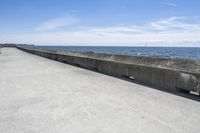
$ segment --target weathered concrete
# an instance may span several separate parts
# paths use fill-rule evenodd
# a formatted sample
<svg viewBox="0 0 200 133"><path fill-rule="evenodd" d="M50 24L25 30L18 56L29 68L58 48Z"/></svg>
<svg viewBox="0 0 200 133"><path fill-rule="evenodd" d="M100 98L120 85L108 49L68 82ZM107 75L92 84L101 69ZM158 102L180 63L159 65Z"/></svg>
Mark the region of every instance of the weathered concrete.
<svg viewBox="0 0 200 133"><path fill-rule="evenodd" d="M4 48L2 53L0 56L0 133L134 133L196 133L200 131L200 102L181 97L154 89L129 82L87 70L43 58L23 52L14 48Z"/></svg>
<svg viewBox="0 0 200 133"><path fill-rule="evenodd" d="M119 77L134 78L134 80L144 83L148 85L152 85L161 89L173 91L178 91L183 90L188 92L191 91L195 92L200 93L200 61L195 61L176 59L155 58L143 57L126 56L120 55L98 54L92 53L76 53L68 52L50 51L38 49L20 47L18 48L22 50L34 54L47 58L74 65L97 71L106 74Z"/></svg>

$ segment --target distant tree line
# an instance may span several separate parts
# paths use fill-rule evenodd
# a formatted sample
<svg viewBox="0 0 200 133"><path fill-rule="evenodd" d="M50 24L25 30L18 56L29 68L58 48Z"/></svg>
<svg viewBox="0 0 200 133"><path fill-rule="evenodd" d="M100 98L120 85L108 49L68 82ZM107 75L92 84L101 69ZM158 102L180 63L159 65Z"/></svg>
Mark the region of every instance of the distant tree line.
<svg viewBox="0 0 200 133"><path fill-rule="evenodd" d="M19 44L7 43L3 43L5 44L0 44L0 47L11 47L24 46L34 46L34 44Z"/></svg>

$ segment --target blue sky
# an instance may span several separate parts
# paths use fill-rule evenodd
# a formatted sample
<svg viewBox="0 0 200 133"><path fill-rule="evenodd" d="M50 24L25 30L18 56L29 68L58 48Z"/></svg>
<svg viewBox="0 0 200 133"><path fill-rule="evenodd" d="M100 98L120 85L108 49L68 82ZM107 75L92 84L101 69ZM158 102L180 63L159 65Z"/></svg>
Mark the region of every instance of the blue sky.
<svg viewBox="0 0 200 133"><path fill-rule="evenodd" d="M200 0L0 0L0 42L5 43L5 42L22 43L30 43L52 45L133 45L131 46L142 45L175 46L182 46L183 44L187 46L199 46L200 38Z"/></svg>

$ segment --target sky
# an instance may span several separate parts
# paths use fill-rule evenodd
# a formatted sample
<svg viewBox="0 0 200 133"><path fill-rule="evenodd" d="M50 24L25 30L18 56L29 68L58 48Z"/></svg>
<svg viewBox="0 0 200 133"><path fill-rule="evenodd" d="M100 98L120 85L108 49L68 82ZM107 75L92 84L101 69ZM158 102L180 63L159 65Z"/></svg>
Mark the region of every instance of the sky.
<svg viewBox="0 0 200 133"><path fill-rule="evenodd" d="M77 45L108 46L161 46L200 47L200 0L0 0L0 43L17 43L43 45L68 45L73 46Z"/></svg>

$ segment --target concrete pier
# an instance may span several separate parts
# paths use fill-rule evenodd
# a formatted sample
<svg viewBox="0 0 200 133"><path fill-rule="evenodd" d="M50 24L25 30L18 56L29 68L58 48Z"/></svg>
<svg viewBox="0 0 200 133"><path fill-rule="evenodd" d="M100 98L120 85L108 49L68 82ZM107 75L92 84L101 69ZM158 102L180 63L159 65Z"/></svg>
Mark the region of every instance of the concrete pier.
<svg viewBox="0 0 200 133"><path fill-rule="evenodd" d="M109 54L104 54L89 52L90 53L71 52L67 52L57 51L46 49L40 49L33 47L25 47L17 46L17 48L23 51L43 57L53 60L69 64L98 72L120 78L124 78L156 87L162 89L166 91L177 92L195 93L200 95L200 61L188 60L178 59L162 58L138 56L115 55Z"/></svg>
<svg viewBox="0 0 200 133"><path fill-rule="evenodd" d="M80 68L69 65L44 58L21 51L15 48L2 48L2 53L0 56L0 133L198 133L200 130L200 102L161 91L148 87L129 82L116 78Z"/></svg>

